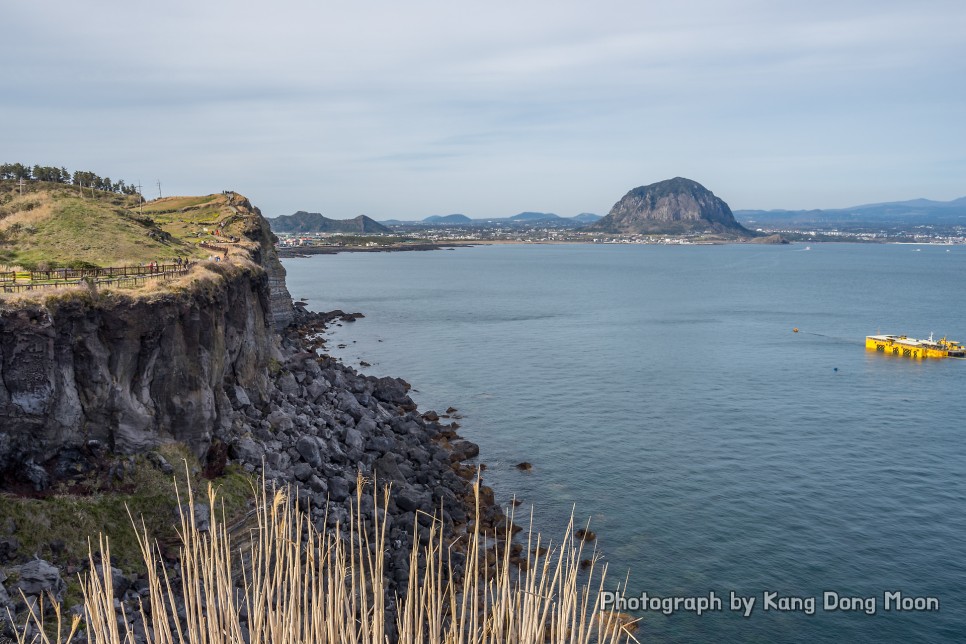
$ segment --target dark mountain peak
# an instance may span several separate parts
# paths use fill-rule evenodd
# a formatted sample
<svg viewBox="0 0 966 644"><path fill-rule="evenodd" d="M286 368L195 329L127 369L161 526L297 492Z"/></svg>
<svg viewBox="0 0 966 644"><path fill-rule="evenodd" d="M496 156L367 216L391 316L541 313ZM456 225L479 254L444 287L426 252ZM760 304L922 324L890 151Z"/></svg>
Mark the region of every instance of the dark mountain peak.
<svg viewBox="0 0 966 644"><path fill-rule="evenodd" d="M312 213L304 211L298 211L292 215L281 216L268 220L273 231L277 233L307 233L328 232L351 233L392 233L390 229L382 225L365 215L360 215L352 219L344 220L337 220L328 218L319 213Z"/></svg>
<svg viewBox="0 0 966 644"><path fill-rule="evenodd" d="M707 233L732 236L749 236L753 234L738 224L727 204L698 182L682 177L675 178L632 189L616 203L607 216L585 229L621 234L668 234Z"/></svg>

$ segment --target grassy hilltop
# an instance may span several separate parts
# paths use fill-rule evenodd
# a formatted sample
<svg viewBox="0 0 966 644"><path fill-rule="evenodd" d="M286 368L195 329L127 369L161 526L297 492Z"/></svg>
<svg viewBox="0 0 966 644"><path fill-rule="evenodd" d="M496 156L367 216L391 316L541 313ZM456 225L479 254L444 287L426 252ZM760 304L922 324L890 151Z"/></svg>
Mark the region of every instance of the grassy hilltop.
<svg viewBox="0 0 966 644"><path fill-rule="evenodd" d="M199 247L199 242L221 243L228 235L241 236L241 218L227 195L217 194L200 197L170 197L145 203L139 210L138 195L127 195L56 183L32 181L25 184L22 196L16 180L0 180L0 271L18 267L26 270L63 267L122 266L154 261L163 262L179 257L206 258L211 252ZM212 234L219 228L223 236Z"/></svg>

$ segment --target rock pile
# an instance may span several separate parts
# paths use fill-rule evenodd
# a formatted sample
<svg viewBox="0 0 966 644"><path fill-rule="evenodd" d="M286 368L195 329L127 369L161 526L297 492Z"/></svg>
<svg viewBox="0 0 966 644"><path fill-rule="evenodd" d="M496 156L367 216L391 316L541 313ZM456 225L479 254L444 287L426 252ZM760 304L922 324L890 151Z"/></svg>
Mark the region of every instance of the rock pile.
<svg viewBox="0 0 966 644"><path fill-rule="evenodd" d="M444 425L436 412L419 413L408 393L410 385L399 378L366 376L319 352L326 323L354 320L362 315L337 312L318 314L296 308L296 323L281 336L284 360L275 365L269 396L258 405L244 388L236 384L226 393L232 405L230 426L217 432L207 459L206 474L217 477L229 462L238 462L248 473L263 474L269 485L293 487L316 528L324 533L347 524L358 484L392 485L386 514L376 507L369 492L362 495L361 515L367 528L371 528L376 511L387 527L386 588L389 596L405 594L414 524L419 540L427 539L434 516L441 523L444 542L450 544L471 530L475 510L472 483L477 468L464 462L479 455L478 445L457 435L455 421ZM45 561L37 560L5 569L15 574L18 582L4 586L3 572L0 568L0 614L8 607L21 616L47 592L63 596L64 582L57 567ZM136 606L146 595L145 579L114 569L112 573L116 594L128 620L141 620ZM495 503L492 490L484 487L481 494L481 527L490 534L500 534L508 528L504 511ZM208 508L200 504L193 509L198 528L207 522ZM148 459L159 470L170 472L172 466L153 452ZM455 574L461 575L460 552L457 544ZM167 561L176 576L175 560ZM135 631L143 632L143 625L134 624Z"/></svg>

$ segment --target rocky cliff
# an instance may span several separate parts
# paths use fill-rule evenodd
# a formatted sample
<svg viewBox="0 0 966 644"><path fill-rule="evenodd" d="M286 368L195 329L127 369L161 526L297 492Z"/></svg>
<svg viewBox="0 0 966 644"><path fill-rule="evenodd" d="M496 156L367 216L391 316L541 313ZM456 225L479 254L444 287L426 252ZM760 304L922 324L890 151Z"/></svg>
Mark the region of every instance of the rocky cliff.
<svg viewBox="0 0 966 644"><path fill-rule="evenodd" d="M293 306L284 285L284 271L275 253L270 231L257 210L236 194L230 216L242 225L246 235L230 248L231 261L199 262L188 276L146 292L79 288L13 301L0 299L0 468L5 480L28 480L40 489L104 447L116 453L135 453L170 440L186 443L198 456L205 454L214 434L229 427L231 407L228 394L239 388L255 402L268 399L270 364L280 356L277 330L291 322Z"/></svg>
<svg viewBox="0 0 966 644"><path fill-rule="evenodd" d="M632 189L615 204L607 216L584 229L619 234L677 234L704 233L736 237L751 237L752 233L740 225L735 219L728 205L699 183L689 179L679 177Z"/></svg>
<svg viewBox="0 0 966 644"><path fill-rule="evenodd" d="M122 501L157 530L171 532L171 519L183 505L181 498L149 491L177 471L163 454L184 459L184 476L206 477L217 489L235 488L261 474L267 485L291 486L307 519L321 532L346 527L352 511L369 529L379 520L390 546L383 569L390 634L396 597L409 586L409 554L416 538L425 544L432 527L451 549L454 578L462 578L465 543L476 524L489 536L513 533L491 489L481 485L479 514L471 481L478 470L462 462L477 456L479 447L457 435L458 423L441 424L448 414L418 413L404 380L363 375L324 354L325 325L334 321L354 322L361 314L315 313L293 308L267 224L256 208L232 192L192 206L186 198L154 206L172 227L183 223L187 208L202 206L205 219L217 221L218 239L200 246L214 259L197 263L187 275L143 291L79 288L0 302L0 492L0 615L13 614L12 623L23 624L29 607L50 595L66 599L65 580L76 579L78 561L86 561L88 537L105 530L112 538L112 552L132 551L136 540L121 538L130 518L116 509ZM147 642L141 609L146 578L111 568L119 623L134 633L133 642ZM251 527L237 498L226 515L242 533ZM388 503L379 509L369 494L377 483L393 485ZM192 511L201 531L209 529L212 507L197 502ZM180 556L161 548L166 575L179 578ZM185 615L182 598L175 596L171 614ZM0 640L14 632L0 617ZM496 542L488 547L487 560L498 560ZM510 560L524 566L519 545ZM363 502L351 507L357 492Z"/></svg>

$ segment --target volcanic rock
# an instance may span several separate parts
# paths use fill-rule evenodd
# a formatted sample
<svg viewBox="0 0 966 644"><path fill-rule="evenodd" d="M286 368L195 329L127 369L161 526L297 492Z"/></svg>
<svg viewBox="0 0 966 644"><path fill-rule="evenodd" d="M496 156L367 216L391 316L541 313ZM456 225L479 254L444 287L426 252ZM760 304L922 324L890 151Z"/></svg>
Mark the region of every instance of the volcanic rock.
<svg viewBox="0 0 966 644"><path fill-rule="evenodd" d="M670 234L709 233L734 237L750 237L754 235L736 221L728 205L699 183L689 179L679 177L632 189L615 204L607 216L588 226L584 230L620 234Z"/></svg>

